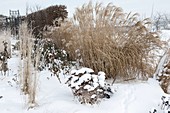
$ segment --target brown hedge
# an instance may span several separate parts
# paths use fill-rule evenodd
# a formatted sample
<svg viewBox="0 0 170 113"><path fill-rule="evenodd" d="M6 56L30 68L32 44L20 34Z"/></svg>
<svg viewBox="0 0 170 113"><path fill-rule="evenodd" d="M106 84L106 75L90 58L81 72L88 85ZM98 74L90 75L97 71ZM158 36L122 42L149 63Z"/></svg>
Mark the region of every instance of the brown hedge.
<svg viewBox="0 0 170 113"><path fill-rule="evenodd" d="M28 24L28 26L31 30L32 28L32 31L35 37L40 38L42 38L42 32L44 28L44 27L48 25L49 26L53 25L54 20L56 20L55 23L56 26L60 26L58 25L58 21L57 21L60 17L63 21L66 17L67 19L68 13L66 9L68 8L64 5L54 5L56 6L51 6L45 9L37 11L27 15L26 19Z"/></svg>

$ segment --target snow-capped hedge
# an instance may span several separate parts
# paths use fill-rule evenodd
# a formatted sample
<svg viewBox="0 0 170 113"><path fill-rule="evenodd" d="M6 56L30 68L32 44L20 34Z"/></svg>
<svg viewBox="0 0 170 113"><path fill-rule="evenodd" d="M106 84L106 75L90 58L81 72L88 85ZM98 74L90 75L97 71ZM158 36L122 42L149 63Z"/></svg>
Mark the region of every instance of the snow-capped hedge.
<svg viewBox="0 0 170 113"><path fill-rule="evenodd" d="M88 68L82 68L78 70L73 70L71 71L71 75L68 79L66 83L71 88L74 95L75 96L78 98L79 102L86 104L94 104L98 102L102 99L105 98L110 98L110 97L113 93L110 88L110 87L107 86L105 80L105 73L100 71L101 72L95 73L92 69Z"/></svg>

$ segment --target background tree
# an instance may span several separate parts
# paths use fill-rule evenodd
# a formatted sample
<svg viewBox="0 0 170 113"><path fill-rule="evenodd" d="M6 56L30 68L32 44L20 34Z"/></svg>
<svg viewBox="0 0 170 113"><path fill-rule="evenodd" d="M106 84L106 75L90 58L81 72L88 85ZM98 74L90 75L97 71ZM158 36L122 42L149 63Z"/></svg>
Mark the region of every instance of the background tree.
<svg viewBox="0 0 170 113"><path fill-rule="evenodd" d="M153 17L154 23L153 22L155 29L155 30L166 29L168 29L168 24L170 24L170 16L168 14L158 13L154 16L154 19Z"/></svg>

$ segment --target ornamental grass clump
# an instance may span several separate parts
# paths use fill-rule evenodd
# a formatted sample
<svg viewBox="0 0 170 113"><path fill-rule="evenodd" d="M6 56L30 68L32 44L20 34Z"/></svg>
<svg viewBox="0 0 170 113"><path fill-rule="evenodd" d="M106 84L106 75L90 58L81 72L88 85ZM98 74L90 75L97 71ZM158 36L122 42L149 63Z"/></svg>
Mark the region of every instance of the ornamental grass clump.
<svg viewBox="0 0 170 113"><path fill-rule="evenodd" d="M52 38L58 47L63 49L67 51L71 59L78 61L80 66L88 67L92 68L95 72L102 71L106 72L106 78L117 78L126 80L128 79L135 78L146 79L154 73L155 69L156 68L152 65L154 53L150 51L157 50L160 46L160 42L158 36L156 32L151 32L149 28L151 23L149 19L140 20L137 13L133 14L129 13L129 14L123 12L122 8L117 7L110 3L105 7L98 3L97 2L94 6L91 1L89 4L85 4L81 7L76 9L76 11L72 19L64 23L61 23L61 27L55 27L51 28L50 32L45 34L46 36Z"/></svg>
<svg viewBox="0 0 170 113"><path fill-rule="evenodd" d="M36 56L32 56L33 46L33 37L31 31L28 30L27 25L26 23L23 23L20 28L20 35L19 33L20 40L19 38L20 46L20 55L21 59L20 64L20 70L19 74L21 90L24 94L28 96L28 100L27 105L28 103L28 109L35 107L37 105L36 101L37 95L38 75L38 71L37 73L38 67L40 56L40 51L39 53L37 49L36 52L37 52ZM33 61L35 61L35 67L33 62Z"/></svg>

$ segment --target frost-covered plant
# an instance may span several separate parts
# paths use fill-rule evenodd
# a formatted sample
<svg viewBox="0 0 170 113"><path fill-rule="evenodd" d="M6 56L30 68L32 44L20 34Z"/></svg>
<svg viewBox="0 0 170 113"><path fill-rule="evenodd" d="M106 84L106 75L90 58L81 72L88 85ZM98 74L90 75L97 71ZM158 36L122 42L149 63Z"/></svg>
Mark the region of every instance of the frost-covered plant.
<svg viewBox="0 0 170 113"><path fill-rule="evenodd" d="M170 110L170 97L168 96L162 96L161 99L161 106L160 106L162 110Z"/></svg>
<svg viewBox="0 0 170 113"><path fill-rule="evenodd" d="M92 69L88 68L82 68L78 70L73 70L71 71L71 75L68 79L66 83L72 90L74 96L76 96L81 104L95 104L100 101L100 100L104 98L108 98L108 100L113 93L111 89L107 84L106 86L105 77L105 73L100 71L101 72L95 73Z"/></svg>
<svg viewBox="0 0 170 113"><path fill-rule="evenodd" d="M0 52L5 52L6 51L7 52L7 56L10 57L11 57L11 41L10 37L11 39L10 32L8 31L4 31L6 32L0 32L0 45L1 49L0 47Z"/></svg>
<svg viewBox="0 0 170 113"><path fill-rule="evenodd" d="M68 59L68 55L66 51L62 49L57 48L56 45L57 44L54 44L52 40L48 39L36 39L34 42L34 48L32 52L32 56L34 57L37 53L36 52L38 46L38 48L41 52L40 61L38 67L38 68L40 71L47 68L53 73L53 75L57 76L58 79L61 83L60 79L59 74L60 71L61 73L61 70L65 71L65 73L68 73L68 70L66 69L69 69L70 61Z"/></svg>
<svg viewBox="0 0 170 113"><path fill-rule="evenodd" d="M148 112L151 113L170 113L170 96L168 95L163 95L161 98L161 100L159 104L158 103L159 108L158 110L158 107L154 108L153 108Z"/></svg>
<svg viewBox="0 0 170 113"><path fill-rule="evenodd" d="M10 55L8 50L8 46L9 46L8 42L4 41L2 42L4 47L3 46L4 50L1 52L0 53L0 67L1 75L3 71L4 73L5 76L6 74L6 73L8 70L8 60L6 59L10 58Z"/></svg>

